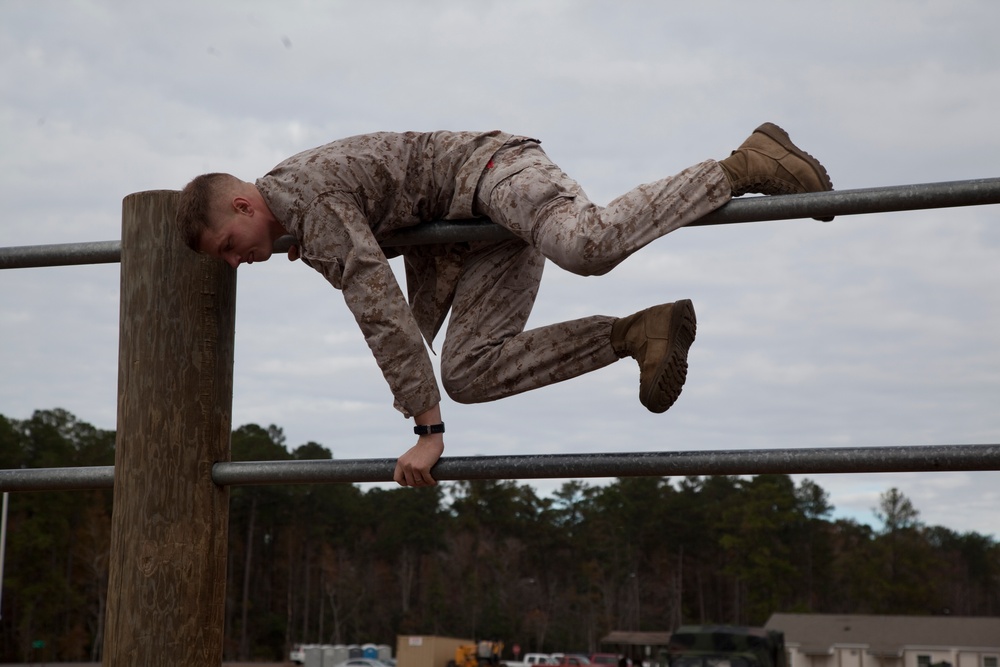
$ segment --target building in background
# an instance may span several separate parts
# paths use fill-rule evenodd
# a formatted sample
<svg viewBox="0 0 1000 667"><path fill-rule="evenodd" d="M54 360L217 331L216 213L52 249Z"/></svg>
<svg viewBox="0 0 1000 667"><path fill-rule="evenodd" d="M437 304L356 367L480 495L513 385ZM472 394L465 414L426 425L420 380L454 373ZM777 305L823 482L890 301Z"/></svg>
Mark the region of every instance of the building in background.
<svg viewBox="0 0 1000 667"><path fill-rule="evenodd" d="M940 616L898 616L799 614L777 613L771 616L765 627L784 632L790 667L1000 667L1000 618Z"/></svg>
<svg viewBox="0 0 1000 667"><path fill-rule="evenodd" d="M665 652L668 645L671 633L667 631L659 632L613 631L599 640L602 650L611 650L625 657L633 666L642 665L649 667L660 667L666 664Z"/></svg>

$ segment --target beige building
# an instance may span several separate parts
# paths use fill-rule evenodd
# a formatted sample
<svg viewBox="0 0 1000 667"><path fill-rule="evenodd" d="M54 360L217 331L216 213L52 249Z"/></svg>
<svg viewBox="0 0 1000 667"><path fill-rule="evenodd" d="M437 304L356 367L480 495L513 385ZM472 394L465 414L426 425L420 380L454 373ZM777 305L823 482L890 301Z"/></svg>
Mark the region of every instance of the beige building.
<svg viewBox="0 0 1000 667"><path fill-rule="evenodd" d="M456 649L461 646L475 645L474 640L426 635L406 636L397 636L396 658L398 667L446 667L448 661L454 660Z"/></svg>
<svg viewBox="0 0 1000 667"><path fill-rule="evenodd" d="M937 616L899 616L794 614L776 613L767 621L766 628L783 631L790 667L945 667L944 663L953 667L1000 667L1000 618Z"/></svg>

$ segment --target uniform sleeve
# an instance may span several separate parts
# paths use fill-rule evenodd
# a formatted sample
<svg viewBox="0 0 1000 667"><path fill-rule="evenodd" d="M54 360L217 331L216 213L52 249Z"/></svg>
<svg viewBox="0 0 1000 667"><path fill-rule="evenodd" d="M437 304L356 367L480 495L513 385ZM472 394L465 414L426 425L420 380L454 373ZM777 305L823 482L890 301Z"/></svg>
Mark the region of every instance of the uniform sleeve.
<svg viewBox="0 0 1000 667"><path fill-rule="evenodd" d="M371 231L363 214L349 193L336 193L321 196L314 201L304 216L301 243L303 257L334 286L342 291L347 305L354 316L395 398L394 405L407 417L422 413L440 402L440 392L423 338L404 295L384 254Z"/></svg>

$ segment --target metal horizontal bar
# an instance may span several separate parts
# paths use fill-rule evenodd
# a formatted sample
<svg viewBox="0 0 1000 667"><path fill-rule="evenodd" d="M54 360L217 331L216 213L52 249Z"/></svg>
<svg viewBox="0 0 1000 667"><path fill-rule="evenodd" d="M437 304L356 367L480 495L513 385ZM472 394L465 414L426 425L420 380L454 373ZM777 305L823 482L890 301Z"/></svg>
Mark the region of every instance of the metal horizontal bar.
<svg viewBox="0 0 1000 667"><path fill-rule="evenodd" d="M121 245L119 240L108 241L39 245L0 248L0 269L25 268L111 263L120 263Z"/></svg>
<svg viewBox="0 0 1000 667"><path fill-rule="evenodd" d="M1000 444L956 445L701 451L463 457L443 457L433 469L435 478L442 481L488 479L564 479L653 476L657 477L729 475L971 471L1000 470ZM338 460L220 462L213 465L212 478L218 485L244 485L391 482L396 459L348 459ZM40 491L113 488L113 466L90 467L0 470L0 491Z"/></svg>
<svg viewBox="0 0 1000 667"><path fill-rule="evenodd" d="M735 199L713 212L689 224L690 227L815 217L819 218L884 212L996 204L1000 203L1000 178L896 186L776 196L759 196ZM399 230L381 244L386 247L466 241L496 241L514 237L509 231L485 219L462 221L442 221Z"/></svg>
<svg viewBox="0 0 1000 667"><path fill-rule="evenodd" d="M690 226L712 225L814 217L819 218L839 216L995 204L1000 203L1000 177L971 180L893 186L778 196L757 196L744 199L737 199L694 222Z"/></svg>
<svg viewBox="0 0 1000 667"><path fill-rule="evenodd" d="M114 478L114 466L93 466L89 467L73 467L0 470L0 492L83 490L113 488Z"/></svg>
<svg viewBox="0 0 1000 667"><path fill-rule="evenodd" d="M701 226L815 217L819 218L910 210L983 205L1000 203L1000 178L883 187L790 195L736 199L688 226ZM0 269L120 262L120 241L83 243L0 248ZM401 230L382 242L384 247L475 241L493 241L513 238L510 232L486 219L455 221L438 221ZM283 237L274 247L282 253L295 240L291 237Z"/></svg>
<svg viewBox="0 0 1000 667"><path fill-rule="evenodd" d="M771 473L796 474L817 474L855 472L918 472L953 470L1000 470L1000 445L946 445L932 446L707 451L464 457L446 457L441 459L432 471L436 480L578 478L655 476L753 475ZM215 463L212 480L221 485L285 484L347 482L391 482L396 459L248 462Z"/></svg>

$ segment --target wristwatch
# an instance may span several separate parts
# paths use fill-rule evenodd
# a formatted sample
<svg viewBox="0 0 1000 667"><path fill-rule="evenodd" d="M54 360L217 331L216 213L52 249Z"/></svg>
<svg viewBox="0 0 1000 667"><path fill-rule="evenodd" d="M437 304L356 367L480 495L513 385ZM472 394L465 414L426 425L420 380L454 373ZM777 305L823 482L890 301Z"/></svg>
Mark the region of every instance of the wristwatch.
<svg viewBox="0 0 1000 667"><path fill-rule="evenodd" d="M445 433L445 424L441 423L429 425L418 425L413 428L415 434L419 436L437 433Z"/></svg>

